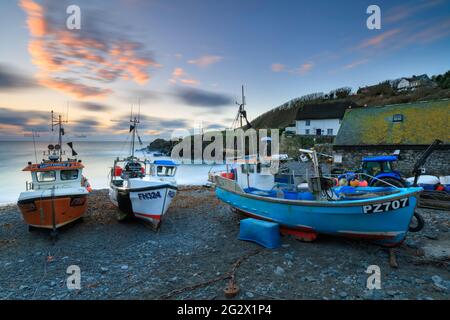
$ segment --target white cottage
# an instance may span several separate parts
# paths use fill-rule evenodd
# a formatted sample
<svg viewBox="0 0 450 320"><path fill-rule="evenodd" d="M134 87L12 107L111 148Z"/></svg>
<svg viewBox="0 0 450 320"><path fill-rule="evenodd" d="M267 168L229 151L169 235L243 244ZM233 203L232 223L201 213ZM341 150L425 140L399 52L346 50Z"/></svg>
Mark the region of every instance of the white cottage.
<svg viewBox="0 0 450 320"><path fill-rule="evenodd" d="M341 102L336 102L316 104L307 104L300 108L299 109L296 118L296 135L327 136L336 136L338 132L344 115L347 109L360 107L353 102L349 101L339 101Z"/></svg>

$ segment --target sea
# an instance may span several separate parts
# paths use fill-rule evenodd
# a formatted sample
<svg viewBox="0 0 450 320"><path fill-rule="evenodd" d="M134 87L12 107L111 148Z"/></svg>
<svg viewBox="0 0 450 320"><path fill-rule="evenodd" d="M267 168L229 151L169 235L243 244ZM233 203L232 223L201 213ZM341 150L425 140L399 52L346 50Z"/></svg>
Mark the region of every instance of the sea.
<svg viewBox="0 0 450 320"><path fill-rule="evenodd" d="M33 142L23 141L0 141L0 205L15 203L20 193L26 189L26 182L31 180L30 173L21 170L27 166L28 161L35 163L37 158L38 163L44 158L43 151L47 150L47 143L36 141L36 149ZM109 173L115 158L120 157L127 157L130 153L130 145L123 142L102 142L83 141L74 143L73 147L78 154L77 158L82 160L82 162L85 166L83 174L89 181L93 189L101 189L108 188L109 180ZM213 166L202 164L181 164L178 168L176 177L178 185L203 185L207 183L208 173L211 170L219 170L224 167L220 165ZM136 151L136 155L140 158L146 157L152 160L152 153L148 153L143 151ZM70 154L70 150L66 145L64 150L66 154Z"/></svg>

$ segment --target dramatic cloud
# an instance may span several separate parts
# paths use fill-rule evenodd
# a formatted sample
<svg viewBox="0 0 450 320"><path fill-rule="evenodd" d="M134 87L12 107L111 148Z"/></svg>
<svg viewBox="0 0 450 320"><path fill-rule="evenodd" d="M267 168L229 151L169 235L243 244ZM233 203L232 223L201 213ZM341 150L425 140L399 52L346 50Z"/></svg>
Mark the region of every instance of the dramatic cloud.
<svg viewBox="0 0 450 320"><path fill-rule="evenodd" d="M20 0L20 5L27 15L27 25L32 37L28 46L32 61L39 69L37 76L40 84L69 94L77 98L100 97L110 94L112 90L108 88L104 88L103 85L120 79L125 80L131 80L141 85L147 83L150 78L148 70L151 67L160 67L141 43L130 40L128 36L119 31L111 29L111 24L101 21L103 14L90 15L89 10L83 7L82 30L70 30L65 27L65 9L70 3L66 1L48 1L43 5L31 0Z"/></svg>
<svg viewBox="0 0 450 320"><path fill-rule="evenodd" d="M196 59L188 60L188 63L191 64L197 65L201 67L206 67L212 64L214 64L219 62L224 59L223 58L222 56L210 55L204 55L206 56L202 56Z"/></svg>
<svg viewBox="0 0 450 320"><path fill-rule="evenodd" d="M16 110L8 108L0 108L0 131L10 131L11 134L20 134L25 131L26 132L30 132L31 130L40 131L46 131L50 130L50 126L49 126L51 119L50 113L48 112L29 110Z"/></svg>
<svg viewBox="0 0 450 320"><path fill-rule="evenodd" d="M30 88L36 86L36 84L33 79L30 79L24 76L13 71L5 66L0 64L0 90L25 89Z"/></svg>
<svg viewBox="0 0 450 320"><path fill-rule="evenodd" d="M179 88L176 92L176 97L182 102L186 104L191 106L202 107L220 107L229 105L233 104L233 99L226 95L202 90L194 89L183 88Z"/></svg>
<svg viewBox="0 0 450 320"><path fill-rule="evenodd" d="M185 119L172 119L143 115L141 113L140 120L140 124L138 125L138 129L141 133L152 134L156 134L170 130L185 129L190 127L190 122ZM128 120L122 120L120 121L114 121L114 125L110 128L116 133L128 133L130 124ZM124 114L122 118L127 119L129 118L129 114Z"/></svg>

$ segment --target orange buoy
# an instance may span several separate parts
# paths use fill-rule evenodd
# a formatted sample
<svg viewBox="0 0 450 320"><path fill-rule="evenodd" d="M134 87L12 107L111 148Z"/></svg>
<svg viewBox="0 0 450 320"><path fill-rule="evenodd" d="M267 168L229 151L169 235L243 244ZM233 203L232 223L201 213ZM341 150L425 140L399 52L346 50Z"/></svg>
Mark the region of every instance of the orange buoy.
<svg viewBox="0 0 450 320"><path fill-rule="evenodd" d="M363 180L359 182L359 186L362 187L368 187L368 182L365 180Z"/></svg>
<svg viewBox="0 0 450 320"><path fill-rule="evenodd" d="M355 179L351 181L350 182L350 186L354 187L358 187L359 185L359 180Z"/></svg>

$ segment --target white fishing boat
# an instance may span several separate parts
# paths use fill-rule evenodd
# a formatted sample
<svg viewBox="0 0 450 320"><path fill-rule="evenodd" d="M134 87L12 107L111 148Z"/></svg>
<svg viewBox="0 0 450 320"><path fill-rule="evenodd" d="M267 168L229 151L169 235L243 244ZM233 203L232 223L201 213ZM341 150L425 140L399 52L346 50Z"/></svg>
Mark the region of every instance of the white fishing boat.
<svg viewBox="0 0 450 320"><path fill-rule="evenodd" d="M137 128L140 120L136 117L131 120L130 131L132 135L131 150L131 155L123 159L115 159L111 174L109 194L110 200L120 210L119 220L123 220L127 218L133 217L144 220L152 225L154 229L158 229L177 191L177 185L175 177L177 169L177 164L170 160L156 160L150 161L146 159L140 159L135 156L135 139L138 135Z"/></svg>

